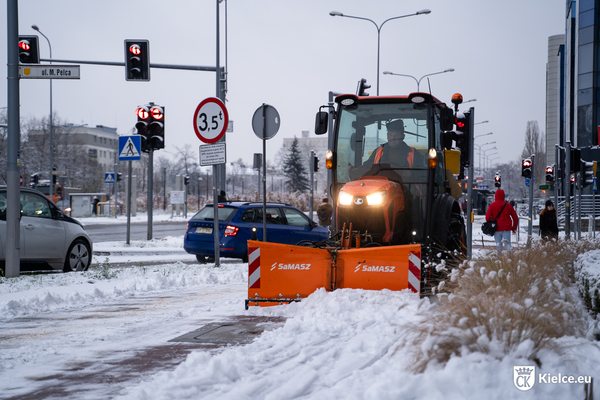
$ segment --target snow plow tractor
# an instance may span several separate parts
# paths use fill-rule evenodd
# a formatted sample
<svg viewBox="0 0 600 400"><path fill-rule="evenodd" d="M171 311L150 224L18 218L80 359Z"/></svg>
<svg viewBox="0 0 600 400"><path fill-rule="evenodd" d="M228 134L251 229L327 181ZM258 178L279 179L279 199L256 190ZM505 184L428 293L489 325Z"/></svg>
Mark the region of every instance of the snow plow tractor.
<svg viewBox="0 0 600 400"><path fill-rule="evenodd" d="M334 207L332 238L322 243L305 243L301 246L278 245L255 241L249 242L249 295L245 305L272 305L298 301L318 289L359 288L373 290L411 290L422 295L428 293L441 277L429 265L440 258L463 257L466 253L465 226L458 199L463 192L457 183L469 161L468 143L472 124L457 110L463 98L458 94L453 96L454 110L427 93L416 92L405 96L360 96L349 94L336 96L334 106L323 106L317 115L315 134L326 134L330 125L335 126L329 133L329 149L326 156L329 192Z"/></svg>

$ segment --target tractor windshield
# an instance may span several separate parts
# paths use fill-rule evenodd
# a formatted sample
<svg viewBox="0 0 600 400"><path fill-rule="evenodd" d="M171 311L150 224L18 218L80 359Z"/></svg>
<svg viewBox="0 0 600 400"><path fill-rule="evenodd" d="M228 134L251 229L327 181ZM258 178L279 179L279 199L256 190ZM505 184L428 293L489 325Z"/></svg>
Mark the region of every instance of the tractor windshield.
<svg viewBox="0 0 600 400"><path fill-rule="evenodd" d="M427 123L427 106L410 103L399 103L383 104L379 103L361 104L354 104L350 106L341 107L341 111L336 145L337 161L336 169L337 173L336 180L339 184L359 179L364 176L372 174L371 170L374 165L384 170L390 170L399 175L404 183L427 183L427 163L426 159L429 146L429 137Z"/></svg>

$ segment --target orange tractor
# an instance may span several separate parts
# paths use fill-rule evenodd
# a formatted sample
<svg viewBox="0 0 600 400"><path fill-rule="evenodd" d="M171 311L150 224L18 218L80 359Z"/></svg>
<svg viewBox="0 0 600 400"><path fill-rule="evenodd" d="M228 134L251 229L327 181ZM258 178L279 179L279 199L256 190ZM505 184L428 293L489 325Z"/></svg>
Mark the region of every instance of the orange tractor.
<svg viewBox="0 0 600 400"><path fill-rule="evenodd" d="M406 96L383 96L373 97L348 94L336 96L334 106L317 114L315 134L325 134L330 123L335 126L329 134L329 149L326 156L329 192L335 206L331 241L300 246L280 245L249 240L249 290L246 306L281 304L299 300L322 287L328 290L343 288L410 290L421 295L436 283L436 272L429 267L437 259L452 255L460 257L465 254L465 226L458 200L462 193L455 177L463 179L463 168L469 164L469 127L457 122L457 117L464 117L457 111L463 96L455 95L452 100L455 106L453 110L429 94L417 92Z"/></svg>

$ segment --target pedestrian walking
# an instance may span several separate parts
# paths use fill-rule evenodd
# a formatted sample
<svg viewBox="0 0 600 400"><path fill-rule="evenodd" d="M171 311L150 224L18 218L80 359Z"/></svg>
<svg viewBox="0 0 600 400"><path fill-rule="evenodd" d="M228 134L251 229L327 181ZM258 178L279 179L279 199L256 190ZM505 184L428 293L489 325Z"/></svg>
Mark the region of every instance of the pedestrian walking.
<svg viewBox="0 0 600 400"><path fill-rule="evenodd" d="M547 200L545 204L545 208L541 211L540 216L540 235L545 241L553 239L558 239L559 230L557 223L557 213L551 200Z"/></svg>
<svg viewBox="0 0 600 400"><path fill-rule="evenodd" d="M319 225L324 226L331 226L331 219L333 208L329 202L328 198L324 198L319 206L317 210L317 214L319 222Z"/></svg>
<svg viewBox="0 0 600 400"><path fill-rule="evenodd" d="M495 201L489 205L486 215L486 221L489 221L493 219L497 222L498 228L494 234L494 238L497 245L498 252L501 253L503 247L510 251L511 247L511 231L515 234L518 227L518 216L511 204L507 203L505 200L505 193L503 189L498 189L495 194Z"/></svg>

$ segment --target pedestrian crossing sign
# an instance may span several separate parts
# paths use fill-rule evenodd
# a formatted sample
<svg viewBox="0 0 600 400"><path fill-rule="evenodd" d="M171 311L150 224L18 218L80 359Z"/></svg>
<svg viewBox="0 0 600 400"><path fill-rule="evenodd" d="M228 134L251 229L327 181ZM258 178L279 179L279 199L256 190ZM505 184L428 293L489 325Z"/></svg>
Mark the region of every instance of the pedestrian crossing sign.
<svg viewBox="0 0 600 400"><path fill-rule="evenodd" d="M133 135L131 136L119 136L119 161L127 161L140 160L141 156L141 135Z"/></svg>
<svg viewBox="0 0 600 400"><path fill-rule="evenodd" d="M114 173L105 173L105 183L114 183L115 181L114 177Z"/></svg>

